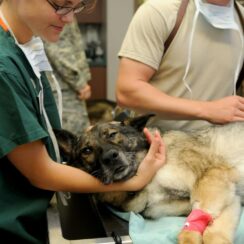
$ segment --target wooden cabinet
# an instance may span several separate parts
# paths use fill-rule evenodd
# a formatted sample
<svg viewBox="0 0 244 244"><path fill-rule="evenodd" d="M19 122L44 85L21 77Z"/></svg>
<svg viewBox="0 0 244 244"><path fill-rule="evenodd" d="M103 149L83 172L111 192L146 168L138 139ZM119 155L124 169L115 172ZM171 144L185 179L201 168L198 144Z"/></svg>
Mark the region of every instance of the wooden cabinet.
<svg viewBox="0 0 244 244"><path fill-rule="evenodd" d="M83 24L94 23L104 23L105 17L105 1L103 0L98 0L95 7L91 12L87 13L82 12L79 14L77 14L77 18L79 23Z"/></svg>
<svg viewBox="0 0 244 244"><path fill-rule="evenodd" d="M92 77L91 81L89 83L92 89L92 93L91 100L96 99L105 99L107 95L106 92L106 72L107 68L106 57L106 20L105 22L106 16L105 12L106 8L106 0L98 0L96 5L94 9L89 13L81 13L77 15L77 18L85 44L85 49L88 62L89 63Z"/></svg>
<svg viewBox="0 0 244 244"><path fill-rule="evenodd" d="M106 90L106 71L106 67L91 67L91 72L92 78L90 82L88 83L91 85L92 91L92 95L90 99L92 100L95 99L104 99L107 97Z"/></svg>

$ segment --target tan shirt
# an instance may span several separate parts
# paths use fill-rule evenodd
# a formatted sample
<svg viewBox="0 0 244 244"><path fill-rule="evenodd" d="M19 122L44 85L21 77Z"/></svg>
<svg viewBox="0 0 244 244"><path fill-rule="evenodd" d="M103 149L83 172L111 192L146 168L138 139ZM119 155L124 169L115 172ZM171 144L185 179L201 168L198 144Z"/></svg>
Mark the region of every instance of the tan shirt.
<svg viewBox="0 0 244 244"><path fill-rule="evenodd" d="M162 59L164 51L164 43L174 27L181 0L149 0L142 5L136 13L130 25L119 54L120 57L127 57L139 61L152 67L157 71L151 80L151 84L166 93L172 96L200 100L212 100L224 97L233 94L234 84L234 75L241 53L243 58L243 50L241 50L241 41L238 32L234 30L223 30L212 27L201 14L198 16L193 39L190 70L186 78L187 83L191 89L193 97L184 85L183 78L187 64L190 35L192 30L193 19L195 12L195 5L193 0L190 0L184 17L180 27L172 43ZM204 121L173 121L156 118L151 121L150 125L156 125L166 129L189 129L202 127L208 123ZM238 15L236 12L236 20L241 27Z"/></svg>

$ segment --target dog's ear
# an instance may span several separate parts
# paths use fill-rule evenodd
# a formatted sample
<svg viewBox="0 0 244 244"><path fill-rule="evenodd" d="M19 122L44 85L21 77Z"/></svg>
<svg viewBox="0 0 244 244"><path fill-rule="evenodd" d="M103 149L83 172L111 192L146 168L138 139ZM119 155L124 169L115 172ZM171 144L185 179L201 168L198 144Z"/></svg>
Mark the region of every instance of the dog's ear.
<svg viewBox="0 0 244 244"><path fill-rule="evenodd" d="M155 116L155 114L145 114L147 115L143 115L129 119L124 121L125 126L126 125L129 125L133 127L139 131L141 131L145 128L146 124L151 117Z"/></svg>
<svg viewBox="0 0 244 244"><path fill-rule="evenodd" d="M121 112L115 115L117 116L114 117L114 121L116 121L121 122L126 120L130 118L130 116L128 110L125 110Z"/></svg>
<svg viewBox="0 0 244 244"><path fill-rule="evenodd" d="M61 156L62 156L63 161L67 162L68 164L72 163L71 160L72 160L73 152L73 148L74 148L78 138L73 134L70 132L66 130L58 130L54 129L54 131L58 144Z"/></svg>

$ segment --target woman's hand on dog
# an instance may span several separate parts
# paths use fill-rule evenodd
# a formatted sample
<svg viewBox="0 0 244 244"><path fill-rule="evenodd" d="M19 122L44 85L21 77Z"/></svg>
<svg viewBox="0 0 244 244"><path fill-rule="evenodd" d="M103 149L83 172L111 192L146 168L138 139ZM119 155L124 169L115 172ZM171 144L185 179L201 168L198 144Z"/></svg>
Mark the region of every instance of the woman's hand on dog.
<svg viewBox="0 0 244 244"><path fill-rule="evenodd" d="M153 167L155 168L155 172L156 174L157 170L163 166L165 162L166 154L165 149L165 145L158 130L155 131L153 135L147 128L144 128L144 133L149 143L151 144L148 152L146 156L140 166L144 166L142 165L145 160L146 166L147 167Z"/></svg>
<svg viewBox="0 0 244 244"><path fill-rule="evenodd" d="M158 131L155 131L152 135L146 127L144 131L146 137L149 143L151 144L149 150L147 154L141 163L138 169L137 173L137 177L139 181L139 188L143 188L145 185L149 183L158 170L160 168L164 165L166 156L165 147L164 143Z"/></svg>

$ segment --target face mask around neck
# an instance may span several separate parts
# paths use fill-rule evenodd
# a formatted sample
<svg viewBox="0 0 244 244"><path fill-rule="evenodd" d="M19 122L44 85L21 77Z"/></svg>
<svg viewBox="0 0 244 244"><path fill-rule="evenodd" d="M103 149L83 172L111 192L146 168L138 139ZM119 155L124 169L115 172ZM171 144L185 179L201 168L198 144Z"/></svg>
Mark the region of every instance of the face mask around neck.
<svg viewBox="0 0 244 244"><path fill-rule="evenodd" d="M230 29L239 30L239 28L235 20L234 15L234 5L233 0L230 0L230 3L226 6L220 6L204 2L201 0L195 0L196 9L197 9L213 27L221 29Z"/></svg>
<svg viewBox="0 0 244 244"><path fill-rule="evenodd" d="M44 50L44 46L42 41L41 38L37 37L32 37L32 39L28 42L24 44L18 44L16 43L19 47L24 53L26 57L31 65L36 75L39 76L40 72L45 71L52 71L51 65L50 64L47 58L46 54Z"/></svg>
<svg viewBox="0 0 244 244"><path fill-rule="evenodd" d="M241 29L236 22L234 18L234 4L232 0L228 6L219 6L202 2L202 0L195 0L196 8L196 12L194 16L193 23L192 32L191 30L188 52L188 59L185 71L183 78L183 83L186 88L189 92L192 99L193 93L188 83L187 78L190 68L192 59L191 61L193 39L196 28L198 18L200 13L205 17L205 18L213 27L221 29L232 29L238 32L240 38L241 46L240 50L244 49L243 33ZM236 69L234 74L233 81L233 91L236 95L236 84L239 74L243 61L243 56L241 51L238 60Z"/></svg>
<svg viewBox="0 0 244 244"><path fill-rule="evenodd" d="M15 44L22 50L29 62L34 72L39 79L41 77L40 72L45 71L52 71L52 69L45 52L43 43L40 37L35 37L33 36L29 42L22 44L19 43L9 25L7 21L4 16L0 9L0 16L4 23L8 28L8 29L15 40Z"/></svg>

